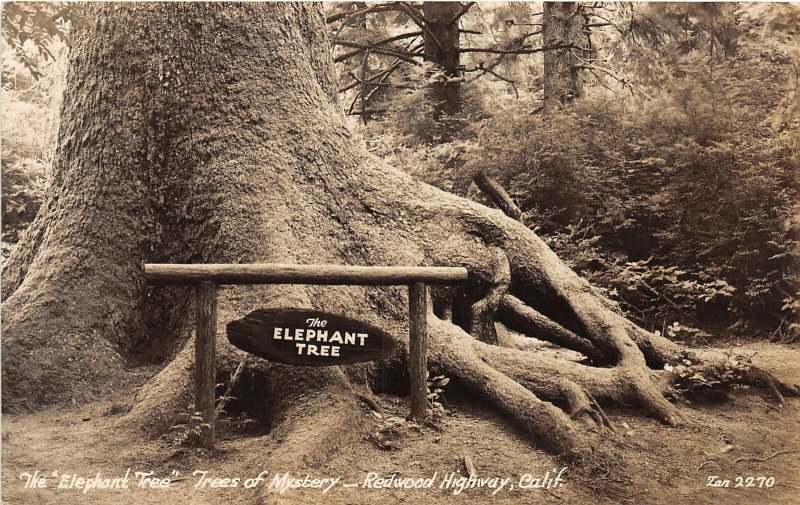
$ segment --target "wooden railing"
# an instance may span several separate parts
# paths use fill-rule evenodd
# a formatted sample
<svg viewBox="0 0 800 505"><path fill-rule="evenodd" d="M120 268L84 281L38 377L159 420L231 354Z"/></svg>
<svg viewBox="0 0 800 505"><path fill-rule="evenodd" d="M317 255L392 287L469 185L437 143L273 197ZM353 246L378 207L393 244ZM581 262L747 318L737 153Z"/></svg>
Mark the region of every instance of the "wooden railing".
<svg viewBox="0 0 800 505"><path fill-rule="evenodd" d="M200 445L210 449L214 447L216 364L217 286L235 284L305 284L328 285L407 285L409 289L409 357L411 416L417 419L425 419L427 407L426 373L427 369L427 284L454 284L466 281L468 273L465 268L451 267L379 266L305 265L283 264L144 264L145 281L152 285L193 285L196 291L195 390L195 410L201 413L205 427Z"/></svg>

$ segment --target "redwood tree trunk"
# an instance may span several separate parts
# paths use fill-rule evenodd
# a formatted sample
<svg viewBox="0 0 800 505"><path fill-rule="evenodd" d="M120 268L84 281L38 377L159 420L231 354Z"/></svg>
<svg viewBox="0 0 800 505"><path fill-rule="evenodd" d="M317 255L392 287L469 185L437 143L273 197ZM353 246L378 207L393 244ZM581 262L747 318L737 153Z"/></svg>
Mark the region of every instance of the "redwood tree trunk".
<svg viewBox="0 0 800 505"><path fill-rule="evenodd" d="M127 359L136 359L149 342L162 358L172 342L183 341L192 327L190 292L146 289L142 280L142 262L237 262L274 261L311 262L301 256L311 252L281 236L290 230L310 246L325 247L328 261L338 263L337 250L349 242L333 222L328 231L304 229L299 222L327 221L347 209L324 195L326 189L340 190L345 181L319 167L354 167L360 155L349 149L324 34L319 29L317 7L305 4L247 5L157 3L96 5L96 22L77 32L66 88L52 190L37 221L6 268L4 280L3 402L12 408L91 398L111 383ZM301 172L313 178L305 189L296 189Z"/></svg>
<svg viewBox="0 0 800 505"><path fill-rule="evenodd" d="M94 3L96 21L75 35L52 188L42 212L4 271L3 340L3 403L6 411L94 398L122 376L126 360L169 357L168 364L139 391L130 411L117 421L158 434L171 425L191 397L193 290L144 287L142 262L223 263L275 262L309 264L418 265L466 266L471 274L466 290L435 292L433 306L455 305L453 322L430 316L430 368L487 400L540 445L578 461L591 457L591 435L581 433L571 418L583 414L602 420L595 399L634 404L670 424L680 417L663 395L665 374L648 368L687 358L675 344L641 330L614 311L613 305L567 267L526 226L494 210L430 187L371 157L345 126L320 6L303 3ZM355 398L368 390L375 364L314 368L277 365L253 358L246 363L253 386L244 400L263 407L283 448L270 458L271 468L301 469L351 435L361 416ZM219 289L217 333L223 337L226 323L258 308L293 307L343 313L380 327L406 342L408 292L401 288L322 286L238 286ZM495 322L505 316L521 330L581 351L603 368L490 345ZM239 370L244 356L222 337L217 340L218 378ZM309 424L329 430L310 439L304 431ZM548 401L566 403L566 412ZM394 360L404 360L404 345Z"/></svg>

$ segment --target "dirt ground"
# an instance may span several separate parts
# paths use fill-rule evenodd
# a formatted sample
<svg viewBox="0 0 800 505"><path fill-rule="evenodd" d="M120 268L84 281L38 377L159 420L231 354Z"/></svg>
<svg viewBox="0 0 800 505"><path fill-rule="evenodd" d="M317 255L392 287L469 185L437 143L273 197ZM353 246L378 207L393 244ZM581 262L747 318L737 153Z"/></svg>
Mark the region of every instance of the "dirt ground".
<svg viewBox="0 0 800 505"><path fill-rule="evenodd" d="M605 434L612 456L595 468L566 468L562 474L564 485L545 488L521 489L520 480L526 473L535 478L554 477L565 465L530 444L506 422L481 405L462 399L450 402L438 428L414 426L393 417L407 413L407 405L393 396L380 397L385 413L381 419L363 406L362 436L340 450L332 459L307 471L315 478L342 478L327 494L318 489L289 490L283 497L285 503L332 504L402 503L451 504L514 503L575 504L800 504L800 399L789 399L781 412L769 398L744 388L722 403L686 404L682 409L689 422L680 428L668 428L629 409L611 409L607 412L617 432ZM111 399L102 399L90 405L50 410L26 416L7 415L2 417L2 496L4 504L199 504L258 503L254 489L244 489L245 480L268 470L267 483L281 470L262 466L271 452L281 448L271 434L236 428L232 422L222 421L216 453L178 448L166 438L153 441L138 440L112 426L120 410ZM788 382L800 383L800 347L760 344L734 350L756 354L753 361ZM454 488L440 488L450 473L457 477L468 475L464 457L471 461L477 478L498 477L511 479L495 494L485 484L454 495ZM109 478L124 476L130 467L128 489L57 489L58 481L68 475ZM385 477L435 478L430 489L368 489L361 486L371 471ZM206 477L242 478L237 487L197 488L196 470L207 471ZM138 488L134 472L153 472L153 476L173 478L167 489ZM45 488L27 487L23 474L38 471L45 477ZM153 370L138 370L131 373L132 384L144 382ZM729 487L707 487L710 476L729 480Z"/></svg>

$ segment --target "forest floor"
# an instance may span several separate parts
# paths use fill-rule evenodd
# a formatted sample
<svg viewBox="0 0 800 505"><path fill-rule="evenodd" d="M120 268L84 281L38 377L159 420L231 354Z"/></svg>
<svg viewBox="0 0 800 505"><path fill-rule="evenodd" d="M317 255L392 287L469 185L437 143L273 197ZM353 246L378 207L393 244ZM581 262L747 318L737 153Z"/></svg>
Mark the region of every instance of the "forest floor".
<svg viewBox="0 0 800 505"><path fill-rule="evenodd" d="M526 473L535 478L554 477L565 465L530 444L506 422L482 405L461 398L450 402L437 428L400 422L395 432L377 442L373 434L407 412L405 401L389 395L378 398L386 412L380 419L364 406L361 435L326 462L307 469L313 478L342 478L327 494L317 489L287 490L285 503L330 504L392 503L459 504L506 503L591 504L800 504L800 399L789 399L781 412L762 393L742 388L724 402L685 404L681 409L690 422L680 428L668 428L629 409L617 408L606 411L617 431L608 435L618 457L593 470L568 467L562 474L563 487L522 489L519 481ZM216 453L178 448L164 438L155 441L137 440L113 427L121 409L110 397L88 405L48 410L33 415L3 415L2 498L7 505L51 503L122 504L198 504L257 503L253 489L243 489L245 480L268 469L267 484L280 469L262 467L271 452L281 445L268 434L236 429L231 421L221 421ZM800 383L800 347L771 344L751 344L734 350L755 355L753 361L789 383ZM440 487L450 473L466 476L464 456L472 461L478 478L497 477L510 479L495 495L489 486L467 489L458 494ZM130 467L128 489L58 489L53 473L86 477L123 477ZM366 489L361 486L370 471L390 477L434 478L431 489ZM237 488L197 488L196 470L208 471L207 477L241 478ZM136 471L174 479L168 489L144 489L137 487ZM25 488L21 474L39 471L46 479L46 488ZM154 370L132 371L129 386L141 384ZM707 487L711 475L730 480L729 487ZM739 476L744 487L736 487Z"/></svg>

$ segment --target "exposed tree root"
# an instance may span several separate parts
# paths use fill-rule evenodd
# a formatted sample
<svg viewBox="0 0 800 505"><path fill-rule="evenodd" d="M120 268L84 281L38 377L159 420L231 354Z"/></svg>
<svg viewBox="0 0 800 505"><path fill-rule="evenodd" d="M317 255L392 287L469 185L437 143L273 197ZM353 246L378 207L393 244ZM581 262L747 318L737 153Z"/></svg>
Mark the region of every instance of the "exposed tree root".
<svg viewBox="0 0 800 505"><path fill-rule="evenodd" d="M785 400L783 392L793 396L800 396L800 388L796 385L793 386L783 382L770 373L757 367L750 367L742 371L742 375L739 379L739 383L759 387L763 387L767 389L771 392L779 407L781 408L785 405Z"/></svg>
<svg viewBox="0 0 800 505"><path fill-rule="evenodd" d="M461 385L481 395L518 427L533 437L536 444L572 461L586 460L592 450L583 442L581 436L567 415L549 402L542 401L522 385L484 361L469 344L471 338L449 323L438 321L434 321L429 327L431 335L430 360L446 374L457 379Z"/></svg>
<svg viewBox="0 0 800 505"><path fill-rule="evenodd" d="M345 392L335 383L330 386L293 399L290 405L279 416L272 437L278 444L270 453L267 458L254 461L254 467L271 469L266 482L269 483L277 473L288 472L294 478L301 478L308 473L308 468L318 468L337 452L341 446L353 443L359 431L358 427L363 418L355 395ZM258 503L270 505L305 503L305 496L310 496L309 503L318 503L319 496L318 491L309 494L309 490L297 489L289 489L282 493L279 488L262 485L258 491L259 498Z"/></svg>
<svg viewBox="0 0 800 505"><path fill-rule="evenodd" d="M490 277L488 287L483 298L472 304L469 331L475 338L491 344L499 344L495 324L495 316L502 300L509 287L511 280L510 266L504 252L500 249L492 249L489 253L494 255L495 259L494 265L496 266Z"/></svg>
<svg viewBox="0 0 800 505"><path fill-rule="evenodd" d="M692 393L701 393L705 391L729 388L739 385L751 386L767 390L776 401L778 408L782 408L785 402L785 396L800 396L800 385L785 383L769 372L751 364L749 358L745 356L734 356L722 354L718 352L702 352L692 353L684 351L680 354L680 358L672 369L671 378L678 389Z"/></svg>
<svg viewBox="0 0 800 505"><path fill-rule="evenodd" d="M117 425L128 431L133 431L147 434L154 437L162 434L171 427L178 414L189 411L193 402L193 394L194 346L193 339L189 339L184 347L169 364L138 390L133 400L131 408L127 414L117 421ZM218 367L225 365L218 363Z"/></svg>
<svg viewBox="0 0 800 505"><path fill-rule="evenodd" d="M452 302L452 323L430 315L430 366L489 403L539 445L574 462L591 461L594 447L576 419L611 427L600 404L629 404L670 425L680 422L679 410L664 397L676 383L675 374L662 369L688 359L707 372L724 370L724 358L688 358L678 345L642 330L615 311L612 303L564 264L530 229L500 212L434 189L369 156L345 127L319 5L234 3L224 9L202 3L158 3L97 9L113 23L89 23L71 53L84 71L68 83L60 141L64 152L54 170L58 198L48 200L46 213L7 266L10 280L3 309L3 406L32 407L92 397L93 390L119 374L144 333L152 341L186 345L139 393L130 411L121 422L157 435L191 402L193 358L189 288L176 295L167 308L155 303L142 279L142 261L238 263L258 262L465 266L471 281L459 292L433 292L442 317ZM343 428L360 419L357 396L367 385L365 370L378 365L302 368L251 360L240 373L251 385L249 403L260 406L282 445L269 459L288 468L306 468L354 433ZM226 287L220 291L217 341L218 377L232 377L243 356L224 339L225 323L260 307L302 307L345 313L383 328L403 343L408 333L406 291L399 287ZM504 321L521 332L585 354L595 366L495 345L494 321ZM745 365L721 388L743 383L767 387L777 399L799 391L764 372ZM177 61L173 74L195 76L174 86L152 86L152 76L130 62L160 71ZM108 123L127 133L117 145L105 132ZM130 51L108 66L107 47ZM311 426L324 425L331 430L311 433ZM102 82L104 101L94 99ZM204 40L203 51L190 50Z"/></svg>
<svg viewBox="0 0 800 505"><path fill-rule="evenodd" d="M613 428L604 411L592 396L577 384L568 380L561 380L561 387L569 408L570 417L574 420L588 418L592 420L598 428L602 428L607 427L613 431Z"/></svg>
<svg viewBox="0 0 800 505"><path fill-rule="evenodd" d="M529 336L542 340L546 340L565 348L577 351L594 360L602 362L603 358L601 351L594 346L589 340L579 336L538 312L534 309L526 305L519 299L511 295L507 295L502 298L498 315L498 320L502 321L509 328Z"/></svg>

